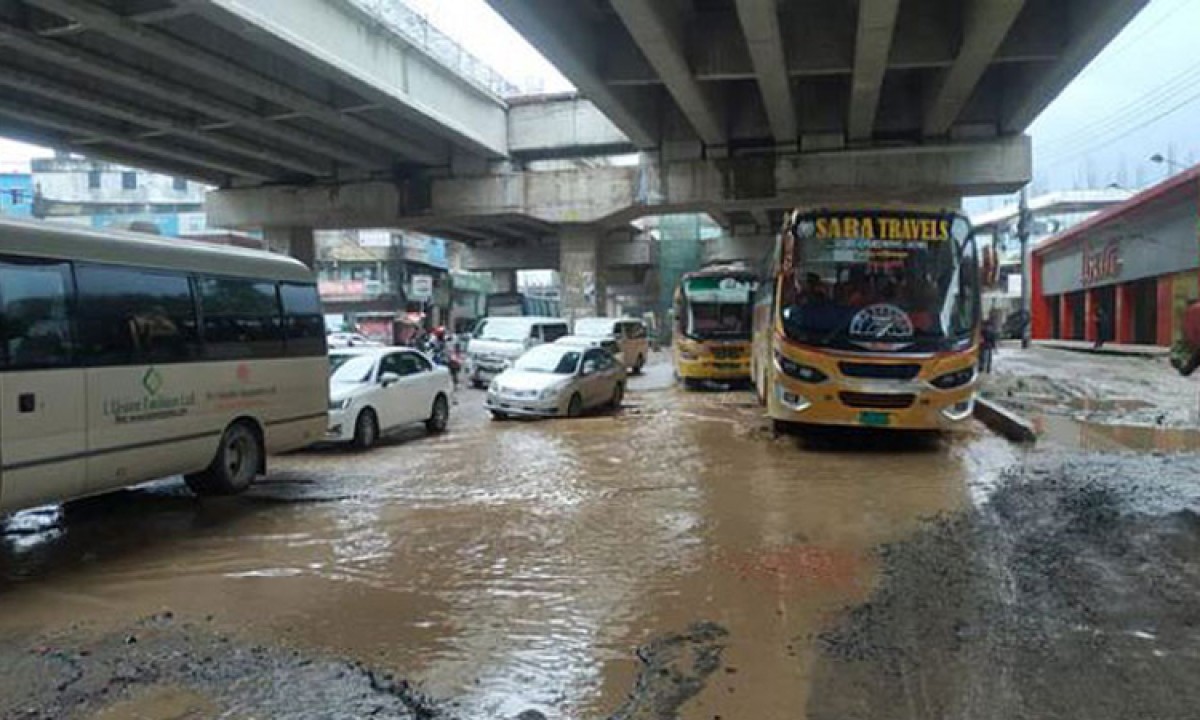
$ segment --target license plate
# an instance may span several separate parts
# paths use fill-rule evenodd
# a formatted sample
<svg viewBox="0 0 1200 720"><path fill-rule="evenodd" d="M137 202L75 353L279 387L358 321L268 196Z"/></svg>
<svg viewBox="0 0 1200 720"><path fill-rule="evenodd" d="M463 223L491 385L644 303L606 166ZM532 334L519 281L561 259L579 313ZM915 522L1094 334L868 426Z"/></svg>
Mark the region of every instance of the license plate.
<svg viewBox="0 0 1200 720"><path fill-rule="evenodd" d="M887 413L866 411L859 414L859 421L861 425L873 427L885 427L890 425L891 416Z"/></svg>

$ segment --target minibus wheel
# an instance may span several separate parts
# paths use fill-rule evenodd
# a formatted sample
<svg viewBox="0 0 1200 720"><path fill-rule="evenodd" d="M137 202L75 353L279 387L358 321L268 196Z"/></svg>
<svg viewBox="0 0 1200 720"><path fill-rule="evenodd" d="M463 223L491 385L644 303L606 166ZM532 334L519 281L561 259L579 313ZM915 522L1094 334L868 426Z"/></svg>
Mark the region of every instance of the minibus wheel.
<svg viewBox="0 0 1200 720"><path fill-rule="evenodd" d="M228 427L223 434L213 460L205 471L185 476L185 481L191 490L199 495L231 495L240 493L248 488L263 466L264 453L262 441L257 431L246 422L236 422Z"/></svg>

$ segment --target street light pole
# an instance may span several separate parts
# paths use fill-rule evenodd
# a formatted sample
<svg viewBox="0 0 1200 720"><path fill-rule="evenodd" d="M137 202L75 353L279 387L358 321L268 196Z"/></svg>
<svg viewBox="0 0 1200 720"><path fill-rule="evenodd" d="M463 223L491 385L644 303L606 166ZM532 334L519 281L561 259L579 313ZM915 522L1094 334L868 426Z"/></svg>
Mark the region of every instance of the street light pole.
<svg viewBox="0 0 1200 720"><path fill-rule="evenodd" d="M1020 195L1017 228L1021 257L1021 308L1026 320L1023 324L1022 331L1021 344L1023 349L1028 349L1030 345L1030 337L1032 321L1029 298L1029 290L1030 280L1029 275L1031 271L1028 252L1028 244L1031 220L1028 204L1027 186L1022 188Z"/></svg>

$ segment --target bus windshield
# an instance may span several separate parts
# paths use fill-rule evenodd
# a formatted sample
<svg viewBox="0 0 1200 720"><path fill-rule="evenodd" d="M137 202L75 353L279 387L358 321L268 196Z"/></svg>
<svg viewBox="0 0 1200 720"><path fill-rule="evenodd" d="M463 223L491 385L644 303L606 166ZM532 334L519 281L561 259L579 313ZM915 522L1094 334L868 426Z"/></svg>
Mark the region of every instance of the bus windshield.
<svg viewBox="0 0 1200 720"><path fill-rule="evenodd" d="M726 340L749 339L753 328L753 295L754 283L749 277L731 275L727 276L703 276L686 279L683 283L682 291L684 302L683 332L695 340Z"/></svg>
<svg viewBox="0 0 1200 720"><path fill-rule="evenodd" d="M974 238L966 221L956 216L932 215L896 217L877 214L801 217L784 241L779 310L783 329L789 339L811 345L853 350L930 352L958 349L970 343L979 318L979 294Z"/></svg>

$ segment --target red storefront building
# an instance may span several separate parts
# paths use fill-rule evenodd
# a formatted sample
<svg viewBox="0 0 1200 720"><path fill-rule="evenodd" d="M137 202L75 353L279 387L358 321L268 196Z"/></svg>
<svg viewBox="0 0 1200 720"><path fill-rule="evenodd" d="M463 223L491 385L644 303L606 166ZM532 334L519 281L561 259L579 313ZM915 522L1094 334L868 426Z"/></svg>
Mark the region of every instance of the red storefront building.
<svg viewBox="0 0 1200 720"><path fill-rule="evenodd" d="M1032 334L1035 339L1103 340L1123 344L1170 346L1181 334L1183 312L1189 302L1200 298L1200 166L1179 174L1041 243L1033 250L1031 260Z"/></svg>

